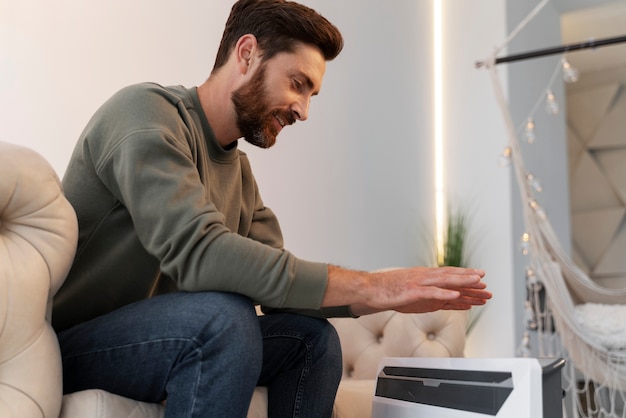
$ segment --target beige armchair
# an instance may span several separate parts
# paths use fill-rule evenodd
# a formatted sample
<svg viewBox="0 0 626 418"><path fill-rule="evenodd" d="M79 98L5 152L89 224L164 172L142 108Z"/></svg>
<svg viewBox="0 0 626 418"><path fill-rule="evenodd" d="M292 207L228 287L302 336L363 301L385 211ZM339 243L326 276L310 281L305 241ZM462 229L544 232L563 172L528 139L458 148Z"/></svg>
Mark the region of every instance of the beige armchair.
<svg viewBox="0 0 626 418"><path fill-rule="evenodd" d="M56 337L50 325L50 301L65 278L74 255L77 237L77 224L73 210L62 194L57 176L45 159L32 150L0 141L0 417L15 418L155 418L164 416L162 405L138 402L99 390L90 390L62 396L61 362ZM436 357L461 357L464 349L466 314L462 312L442 312L418 315L408 315L387 312L356 319L345 318L331 320L339 332L344 356L344 373L335 404L334 418L369 418L378 364L384 356L401 357L419 356ZM265 389L260 387L256 390L247 418L267 417L267 401Z"/></svg>
<svg viewBox="0 0 626 418"><path fill-rule="evenodd" d="M61 363L56 337L49 321L50 317L49 307L52 296L61 285L69 269L75 249L77 236L77 226L72 209L61 193L56 175L43 158L30 150L0 142L0 374L0 416L20 418L41 417L56 417L61 406Z"/></svg>

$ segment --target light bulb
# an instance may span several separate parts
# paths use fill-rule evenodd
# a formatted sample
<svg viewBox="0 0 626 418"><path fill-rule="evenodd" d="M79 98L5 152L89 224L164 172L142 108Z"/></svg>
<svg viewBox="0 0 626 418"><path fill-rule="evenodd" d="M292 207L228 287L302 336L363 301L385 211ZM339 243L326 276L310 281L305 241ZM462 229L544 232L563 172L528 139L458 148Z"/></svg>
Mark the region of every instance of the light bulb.
<svg viewBox="0 0 626 418"><path fill-rule="evenodd" d="M533 200L530 200L529 205L535 212L539 218L539 219L544 220L546 219L546 215L544 211L537 201Z"/></svg>
<svg viewBox="0 0 626 418"><path fill-rule="evenodd" d="M564 56L561 61L562 63L562 75L564 82L569 83L574 83L578 81L580 75L578 70L572 67Z"/></svg>
<svg viewBox="0 0 626 418"><path fill-rule="evenodd" d="M529 117L527 120L525 131L526 141L530 144L534 142L536 138L535 128L535 124L533 118Z"/></svg>
<svg viewBox="0 0 626 418"><path fill-rule="evenodd" d="M528 255L528 254L530 247L530 234L526 232L522 234L520 246L522 254L523 255Z"/></svg>
<svg viewBox="0 0 626 418"><path fill-rule="evenodd" d="M500 156L500 167L506 167L510 165L511 163L511 158L512 150L510 146L509 146L505 148L503 152Z"/></svg>
<svg viewBox="0 0 626 418"><path fill-rule="evenodd" d="M545 106L547 114L556 115L559 113L559 107L554 94L550 88L546 92L546 104Z"/></svg>
<svg viewBox="0 0 626 418"><path fill-rule="evenodd" d="M531 173L527 173L526 177L529 184L536 192L542 192L542 187L540 181Z"/></svg>

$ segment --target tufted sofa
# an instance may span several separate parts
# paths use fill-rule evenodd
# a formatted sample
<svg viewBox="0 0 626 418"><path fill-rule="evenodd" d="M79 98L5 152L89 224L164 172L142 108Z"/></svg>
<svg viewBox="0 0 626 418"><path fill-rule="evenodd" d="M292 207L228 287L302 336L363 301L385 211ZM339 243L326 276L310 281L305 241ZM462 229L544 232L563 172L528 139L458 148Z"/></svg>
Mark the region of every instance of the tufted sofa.
<svg viewBox="0 0 626 418"><path fill-rule="evenodd" d="M61 364L56 336L50 325L51 299L63 282L70 267L77 241L77 224L73 210L62 194L57 176L46 160L33 150L13 144L0 142L0 417L7 418L154 418L163 416L162 405L142 403L99 390L90 390L63 396ZM344 318L331 320L339 333L344 356L344 374L335 404L334 418L369 418L378 364L383 357L459 357L464 354L466 313L446 311L428 314L408 315L386 312L354 319ZM247 418L267 418L267 400L265 388L259 387L255 392Z"/></svg>

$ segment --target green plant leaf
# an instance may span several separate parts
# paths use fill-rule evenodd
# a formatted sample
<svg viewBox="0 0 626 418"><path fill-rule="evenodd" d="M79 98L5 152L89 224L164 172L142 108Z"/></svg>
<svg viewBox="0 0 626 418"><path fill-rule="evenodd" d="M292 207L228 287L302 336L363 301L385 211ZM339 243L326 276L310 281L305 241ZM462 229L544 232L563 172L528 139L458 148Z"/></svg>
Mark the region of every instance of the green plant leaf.
<svg viewBox="0 0 626 418"><path fill-rule="evenodd" d="M444 263L439 266L444 266L466 267L465 250L466 250L465 246L467 238L467 217L458 211L449 210L448 214L446 235L444 237L444 242L443 249L444 253L442 258Z"/></svg>

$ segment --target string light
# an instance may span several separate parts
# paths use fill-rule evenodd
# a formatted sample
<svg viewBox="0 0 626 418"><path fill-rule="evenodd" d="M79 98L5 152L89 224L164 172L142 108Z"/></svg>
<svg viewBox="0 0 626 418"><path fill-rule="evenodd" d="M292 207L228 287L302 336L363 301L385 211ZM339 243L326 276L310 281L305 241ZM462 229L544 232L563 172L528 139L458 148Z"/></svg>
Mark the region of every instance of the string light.
<svg viewBox="0 0 626 418"><path fill-rule="evenodd" d="M578 70L572 67L564 55L561 60L562 68L562 75L564 82L569 83L574 83L578 81L580 74Z"/></svg>
<svg viewBox="0 0 626 418"><path fill-rule="evenodd" d="M542 188L541 183L532 173L527 173L526 176L528 183L536 192L542 192Z"/></svg>
<svg viewBox="0 0 626 418"><path fill-rule="evenodd" d="M500 167L506 167L511 165L511 160L512 150L510 146L507 146L504 150L500 156Z"/></svg>
<svg viewBox="0 0 626 418"><path fill-rule="evenodd" d="M574 68L571 65L563 55L555 67L544 91L535 104L528 113L528 115L517 129L518 134L521 134L527 143L533 143L537 140L536 131L535 115L540 106L543 104L545 109L548 114L553 115L559 114L560 110L558 102L552 88L560 74L566 82L571 83L576 82L579 78L579 72Z"/></svg>
<svg viewBox="0 0 626 418"><path fill-rule="evenodd" d="M517 132L528 144L533 144L537 139L535 117L534 117L539 107L543 104L546 112L550 115L556 115L560 113L560 108L552 87L560 74L565 82L573 83L579 80L579 71L572 67L568 60L563 55L555 67L544 91L545 93L540 96L528 114L521 126L518 127ZM499 159L500 167L506 167L511 165L511 147L506 147Z"/></svg>
<svg viewBox="0 0 626 418"><path fill-rule="evenodd" d="M545 213L541 206L539 205L537 201L533 199L529 201L529 206L534 210L538 217L542 220L546 220L547 218Z"/></svg>
<svg viewBox="0 0 626 418"><path fill-rule="evenodd" d="M526 124L525 132L525 136L528 143L531 144L534 142L536 138L535 127L534 119L532 117L528 117Z"/></svg>
<svg viewBox="0 0 626 418"><path fill-rule="evenodd" d="M548 89L547 91L546 89L546 97L545 108L547 113L551 115L557 115L559 112L559 106L555 96L552 90Z"/></svg>
<svg viewBox="0 0 626 418"><path fill-rule="evenodd" d="M561 75L565 83L573 83L579 80L579 72L571 66L563 55L556 65L544 91L539 97L529 113L517 130L518 137L525 140L527 144L532 144L537 140L535 116L542 105L548 115L557 115L561 111L552 87ZM543 287L541 282L531 267L526 267L526 280L527 294L524 309L524 333L516 352L517 356L528 357L532 354L531 340L530 333L538 331L544 326L546 312L541 312L540 307L536 305ZM523 256L528 256L531 250L531 236L529 232L524 232L520 239L520 250ZM526 173L525 177L529 187L539 194L543 189L541 183L532 173ZM546 220L546 215L543 209L536 200L530 199L529 206L539 219ZM512 151L509 145L501 157L501 161L510 160Z"/></svg>
<svg viewBox="0 0 626 418"><path fill-rule="evenodd" d="M520 248L523 256L528 255L530 247L530 235L527 231L522 234L520 246Z"/></svg>

